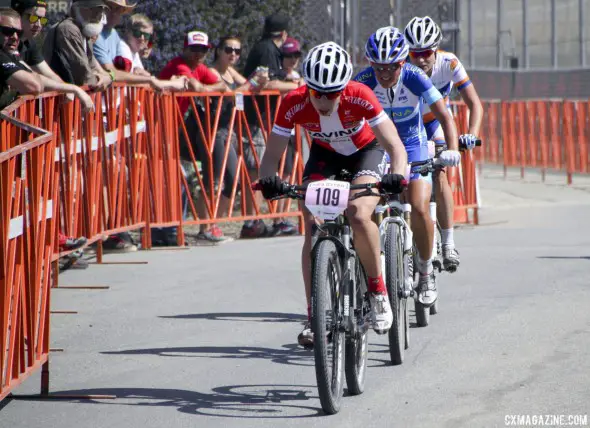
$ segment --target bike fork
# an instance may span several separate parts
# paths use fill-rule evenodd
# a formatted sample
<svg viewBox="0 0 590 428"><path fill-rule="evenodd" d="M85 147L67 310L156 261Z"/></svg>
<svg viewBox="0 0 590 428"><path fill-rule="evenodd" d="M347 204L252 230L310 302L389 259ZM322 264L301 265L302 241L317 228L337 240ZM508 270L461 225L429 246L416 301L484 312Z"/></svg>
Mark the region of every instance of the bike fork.
<svg viewBox="0 0 590 428"><path fill-rule="evenodd" d="M435 260L437 253L436 229L437 227L437 204L435 198L435 190L436 180L434 172L432 175L432 185L430 202L429 206L431 219L432 219L434 229L433 230L433 238L431 258L433 260Z"/></svg>
<svg viewBox="0 0 590 428"><path fill-rule="evenodd" d="M354 316L351 316L350 310L351 306L351 299L353 310L356 308L355 296L353 291L356 271L355 273L355 258L349 255L345 257L343 271L347 272L347 275L343 276L342 288L341 289L343 295L341 301L343 304L342 316L343 315L342 321L340 324L340 331L354 332L354 328L353 324L354 320ZM342 239L345 249L350 249L351 231L350 226L347 225L343 227Z"/></svg>

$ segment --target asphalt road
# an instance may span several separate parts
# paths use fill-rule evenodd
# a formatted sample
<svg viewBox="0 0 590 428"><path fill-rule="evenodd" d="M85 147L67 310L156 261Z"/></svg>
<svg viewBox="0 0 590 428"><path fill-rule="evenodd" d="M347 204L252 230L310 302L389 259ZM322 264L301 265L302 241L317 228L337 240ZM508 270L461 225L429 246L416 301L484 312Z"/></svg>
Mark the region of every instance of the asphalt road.
<svg viewBox="0 0 590 428"><path fill-rule="evenodd" d="M499 170L485 169L481 183L483 208L480 227L462 227L455 233L463 264L457 274L440 277L440 313L432 318L429 328L411 328L411 343L403 366L390 366L386 338L371 333L366 390L362 396L344 398L341 413L324 417L317 395L312 353L294 346L306 311L298 264L301 237L232 242L216 247L198 247L183 251L156 251L107 256L110 261L149 261L144 264L91 266L87 271L68 271L60 277L61 285L109 285L109 290L55 290L52 309L79 311L74 315L52 315L52 347L65 349L51 354L51 389L53 393L78 395L99 394L117 395L115 400L5 400L0 407L0 428L57 427L61 428L126 427L364 427L493 427L514 426L509 415L588 414L590 405L590 244L590 179L575 179L575 185L567 188L563 177L549 177L549 184L540 184L536 175L524 182L516 178L502 180ZM38 392L39 376L35 375L15 392L21 394Z"/></svg>

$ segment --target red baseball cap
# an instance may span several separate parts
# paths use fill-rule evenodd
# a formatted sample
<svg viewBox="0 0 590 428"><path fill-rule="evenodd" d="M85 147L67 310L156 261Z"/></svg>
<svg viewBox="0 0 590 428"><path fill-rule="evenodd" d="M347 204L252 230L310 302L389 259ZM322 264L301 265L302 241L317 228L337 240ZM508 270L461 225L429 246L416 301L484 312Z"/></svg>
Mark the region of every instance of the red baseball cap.
<svg viewBox="0 0 590 428"><path fill-rule="evenodd" d="M286 54L301 53L301 48L300 44L298 40L293 38L287 38L281 48L283 54Z"/></svg>
<svg viewBox="0 0 590 428"><path fill-rule="evenodd" d="M209 47L207 48L212 48L212 45L209 43L208 36L206 33L198 31L190 31L186 36L184 42L184 47L195 46L199 45Z"/></svg>

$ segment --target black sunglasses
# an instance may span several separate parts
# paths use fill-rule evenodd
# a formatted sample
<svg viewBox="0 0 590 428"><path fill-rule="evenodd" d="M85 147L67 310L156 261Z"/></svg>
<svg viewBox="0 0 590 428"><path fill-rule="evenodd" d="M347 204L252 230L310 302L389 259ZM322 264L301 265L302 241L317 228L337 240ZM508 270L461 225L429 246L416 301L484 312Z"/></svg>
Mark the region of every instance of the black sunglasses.
<svg viewBox="0 0 590 428"><path fill-rule="evenodd" d="M18 37L21 37L23 33L23 30L5 26L0 26L0 33L2 33L5 37L9 37L15 34L15 32Z"/></svg>
<svg viewBox="0 0 590 428"><path fill-rule="evenodd" d="M209 47L204 45L194 45L189 47L190 50L195 53L206 53L209 51Z"/></svg>
<svg viewBox="0 0 590 428"><path fill-rule="evenodd" d="M242 48L233 48L229 46L225 46L223 49L225 53L229 55L230 54L234 51L236 55L241 55Z"/></svg>
<svg viewBox="0 0 590 428"><path fill-rule="evenodd" d="M142 37L140 36L143 36L145 40L149 42L151 39L153 35L153 34L141 31L142 30L136 29L132 29L132 33L133 37L138 38L138 39Z"/></svg>

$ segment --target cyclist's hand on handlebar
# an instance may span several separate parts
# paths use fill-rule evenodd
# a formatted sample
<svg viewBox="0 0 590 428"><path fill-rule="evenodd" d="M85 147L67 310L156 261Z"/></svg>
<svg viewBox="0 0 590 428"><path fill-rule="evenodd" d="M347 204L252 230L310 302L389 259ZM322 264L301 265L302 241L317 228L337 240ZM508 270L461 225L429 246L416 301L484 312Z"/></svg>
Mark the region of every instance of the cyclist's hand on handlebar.
<svg viewBox="0 0 590 428"><path fill-rule="evenodd" d="M381 189L388 193L392 193L397 194L401 193L407 185L407 181L403 175L399 174L384 174L381 180Z"/></svg>
<svg viewBox="0 0 590 428"><path fill-rule="evenodd" d="M288 191L288 183L284 182L280 177L275 175L261 178L258 183L258 187L259 187L265 199L272 199L276 197L280 196L284 194Z"/></svg>
<svg viewBox="0 0 590 428"><path fill-rule="evenodd" d="M461 160L461 155L459 151L451 150L446 150L442 152L441 153L439 157L440 161L443 166L448 166L455 167L459 165Z"/></svg>
<svg viewBox="0 0 590 428"><path fill-rule="evenodd" d="M461 147L465 147L467 150L471 150L475 148L477 140L476 136L472 134L464 134L459 136L459 144Z"/></svg>

